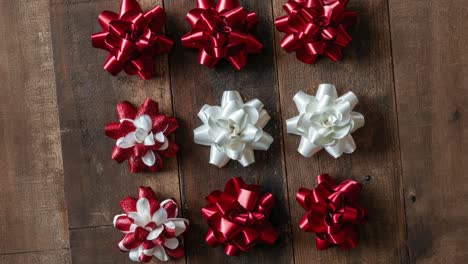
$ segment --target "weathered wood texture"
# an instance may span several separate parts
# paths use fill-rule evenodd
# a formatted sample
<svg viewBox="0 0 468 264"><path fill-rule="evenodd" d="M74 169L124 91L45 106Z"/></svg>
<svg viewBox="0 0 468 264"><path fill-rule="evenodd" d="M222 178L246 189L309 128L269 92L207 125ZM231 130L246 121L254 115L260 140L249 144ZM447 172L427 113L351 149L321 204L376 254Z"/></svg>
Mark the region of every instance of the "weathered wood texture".
<svg viewBox="0 0 468 264"><path fill-rule="evenodd" d="M47 0L35 1L33 6L29 1L2 1L0 3L0 79L1 83L0 126L0 237L0 254L68 248L68 228L64 199L63 172L54 70L53 65L52 46L50 41L51 33L49 18L49 6ZM12 256L0 258L1 263L20 263L18 260L24 257Z"/></svg>
<svg viewBox="0 0 468 264"><path fill-rule="evenodd" d="M114 78L101 68L107 53L91 47L90 35L101 30L96 18L103 9L118 11L120 1L108 0L85 1L75 0L0 0L0 75L2 99L0 112L0 263L130 263L127 257L115 248L121 234L112 228L112 217L120 212L118 201L128 195L136 195L138 185L152 186L161 198L174 197L181 202L183 216L191 220L191 228L185 239L187 257L174 263L464 263L467 257L468 185L466 170L468 138L465 106L468 102L468 56L464 49L468 38L468 10L462 1L353 0L348 7L360 12L360 22L351 30L354 40L338 64L322 58L316 65L304 65L278 47L282 34L273 29L274 18L282 15L283 0L243 0L242 5L259 15L258 37L265 46L263 54L250 56L246 69L237 71L225 62L212 71L197 63L197 52L183 49L178 39L189 29L184 16L196 4L194 0L140 0L144 9L163 3L168 15L167 34L177 41L172 54L158 58L157 77L147 82L122 74ZM260 183L264 191L272 192L278 201L271 220L281 232L280 240L272 247L262 246L237 257L225 257L222 247L212 249L203 241L208 227L199 212L211 190L223 188L226 181L232 176L242 176L247 183ZM256 151L256 163L246 168L232 161L223 170L208 164L209 148L194 144L192 130L202 124L196 115L203 104L218 105L224 90L239 90L246 101L257 96L273 118L264 129L276 139L268 152ZM326 171L341 180L350 177L361 181L366 174L372 177L363 190L361 202L370 210L369 223L362 229L360 245L352 252L335 249L315 251L314 235L302 232L297 226L303 211L294 199L299 186L313 187L316 183L315 176ZM361 100L356 109L366 115L366 126L353 133L359 149L352 155L346 155L336 160L323 151L309 160L295 151L300 138L285 133L285 120L297 114L292 98L300 90L313 94L321 82L335 83L340 93L353 90ZM163 173L131 175L126 164L120 165L110 159L113 141L104 135L105 123L116 120L115 104L127 99L137 106L147 97L158 101L162 112L177 117L182 125L175 138L182 146L178 160L171 160Z"/></svg>
<svg viewBox="0 0 468 264"><path fill-rule="evenodd" d="M465 263L467 258L468 238L468 190L468 149L467 106L468 102L468 54L465 49L468 38L468 9L465 1L458 0L440 1L410 1L396 0L390 2L390 8L395 78L399 123L404 193L408 231L408 247L411 263Z"/></svg>
<svg viewBox="0 0 468 264"><path fill-rule="evenodd" d="M281 131L275 66L274 59L271 3L267 1L241 1L246 9L257 13L259 17L258 37L265 46L262 54L250 57L250 63L242 71L237 71L224 62L214 71L198 64L197 59L198 55L197 51L183 49L179 41L170 56L170 72L174 103L175 114L182 122L181 128L176 137L181 146L179 169L181 179L182 197L185 209L184 216L191 220L191 230L186 237L187 262L192 263L287 263L292 261L292 247L286 191L287 189L282 161ZM272 214L272 222L281 230L281 238L272 248L261 247L250 253L234 258L225 256L222 248L211 249L203 240L208 229L205 221L199 211L205 204L204 198L214 189L223 189L226 181L232 176L242 176L247 183L257 183L263 185L263 191L272 192L277 200L277 205ZM256 97L264 103L272 119L265 128L276 140L267 152L256 151L256 163L246 168L232 160L224 169L208 164L209 148L194 144L192 130L202 124L196 115L204 104L219 105L222 94L226 90L239 90L246 101ZM170 37L177 40L190 29L185 19L186 13L196 6L195 1L187 0L165 1L165 7L168 14L167 31Z"/></svg>
<svg viewBox="0 0 468 264"><path fill-rule="evenodd" d="M401 250L404 243L404 216L403 205L400 199L400 165L396 111L395 105L389 27L387 13L387 4L385 0L374 1L354 1L349 5L349 9L358 11L360 20L352 31L353 41L351 47L346 50L345 57L339 63L323 58L314 65L307 65L295 59L295 54L287 54L277 45L277 57L279 88L281 99L282 120L296 116L298 111L292 99L299 90L314 95L319 83L331 83L337 86L339 94L352 90L360 100L356 110L364 114L367 124L353 134L358 147L355 153L335 159L324 150L311 158L305 158L296 151L301 137L284 134L286 163L291 211L294 235L295 263L309 263L313 259L321 262L344 263L354 263L358 260L367 263L394 263L405 260L405 252ZM316 174L327 173L341 180L347 178L362 180L366 174L371 175L371 181L366 184L363 190L362 202L368 209L371 217L368 224L362 229L361 244L356 250L344 251L337 249L322 251L315 251L315 239L313 234L308 234L297 228L304 211L295 200L296 193L301 186L312 188L316 185ZM276 17L283 15L282 5L285 1L277 0L273 3ZM277 44L283 36L281 33L277 33Z"/></svg>
<svg viewBox="0 0 468 264"><path fill-rule="evenodd" d="M39 263L50 264L57 264L70 263L69 249L61 249L63 250L40 251L36 252L22 253L14 254L0 255L0 263L11 264Z"/></svg>

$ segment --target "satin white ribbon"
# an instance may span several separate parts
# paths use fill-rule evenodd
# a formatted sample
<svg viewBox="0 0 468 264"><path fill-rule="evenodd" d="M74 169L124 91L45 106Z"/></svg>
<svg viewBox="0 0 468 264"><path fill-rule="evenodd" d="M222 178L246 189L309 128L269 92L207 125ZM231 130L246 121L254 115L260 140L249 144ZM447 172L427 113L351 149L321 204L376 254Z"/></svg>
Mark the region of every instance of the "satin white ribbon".
<svg viewBox="0 0 468 264"><path fill-rule="evenodd" d="M163 144L158 150L165 150L169 146L169 142L167 138L162 131L154 135L152 131L152 120L150 116L146 115L140 115L135 120L129 119L121 119L120 123L127 121L132 123L136 127L135 131L129 133L124 137L119 138L116 142L117 147L125 149L131 148L137 144L143 144L146 146L151 146L155 145L156 141ZM155 153L151 150L147 150L146 154L141 158L144 164L150 167L154 165L156 161Z"/></svg>
<svg viewBox="0 0 468 264"><path fill-rule="evenodd" d="M352 92L348 92L340 97L337 96L337 92L335 86L330 84L320 84L315 96L311 96L301 91L296 94L293 99L299 112L298 116L287 120L287 132L293 134L301 136L300 144L297 151L305 157L310 157L319 151L324 148L331 155L336 158L340 157L344 153L351 153L355 151L356 145L350 133L364 126L364 115L352 111L358 102L356 95Z"/></svg>
<svg viewBox="0 0 468 264"><path fill-rule="evenodd" d="M236 160L241 163L244 167L250 165L255 161L254 150L267 150L273 141L273 138L267 133L263 131L263 128L271 118L263 107L265 106L257 99L244 103L238 91L225 91L222 98L221 106L216 106L204 105L198 115L204 124L194 130L194 134L195 142L202 145L211 146L210 163L221 168L231 160Z"/></svg>

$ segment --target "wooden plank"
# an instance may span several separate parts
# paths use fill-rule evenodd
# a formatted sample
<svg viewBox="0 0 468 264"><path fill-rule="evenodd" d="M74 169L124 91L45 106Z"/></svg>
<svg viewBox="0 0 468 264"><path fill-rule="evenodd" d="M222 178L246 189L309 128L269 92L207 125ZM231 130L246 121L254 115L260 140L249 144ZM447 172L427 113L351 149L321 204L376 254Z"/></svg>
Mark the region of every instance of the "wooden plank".
<svg viewBox="0 0 468 264"><path fill-rule="evenodd" d="M315 94L317 87L320 83L334 83L340 95L351 89L361 99L356 109L366 116L366 126L353 134L358 148L353 155L345 155L336 160L324 151L309 159L303 157L296 151L300 138L293 135L284 134L286 165L293 228L295 263L327 262L332 263L392 263L405 262L404 239L404 216L403 205L400 199L400 166L397 123L392 75L392 66L387 4L385 0L375 1L350 1L349 9L359 11L360 22L352 29L353 41L350 48L346 49L344 59L337 63L322 58L314 65L306 65L296 59L294 54L288 54L278 46L283 34L276 32L278 76L283 120L298 115L292 99L296 92L301 90L310 94ZM370 175L372 180L364 188L361 199L362 203L369 211L370 219L367 225L361 229L361 240L359 246L351 251L342 251L336 248L320 251L315 250L315 236L299 229L298 224L304 212L295 199L296 192L302 186L313 188L316 184L316 174L328 173L340 180L351 178L361 180L366 175ZM274 0L274 13L276 17L284 15L282 8L284 0Z"/></svg>
<svg viewBox="0 0 468 264"><path fill-rule="evenodd" d="M467 258L468 237L468 206L466 202L468 198L468 182L466 177L468 153L467 105L468 101L468 56L465 44L468 40L468 33L464 29L468 26L466 2L458 0L442 1L409 1L398 0L390 2L391 27L395 70L395 82L398 107L404 190L408 231L408 247L412 263L465 263Z"/></svg>
<svg viewBox="0 0 468 264"><path fill-rule="evenodd" d="M60 249L68 246L68 235L63 186L63 172L56 96L51 44L51 36L49 16L49 2L45 0L34 1L34 5L24 0L17 1L0 1L0 73L2 101L0 105L0 170L2 174L0 180L0 254L31 251ZM0 259L19 259L11 256Z"/></svg>
<svg viewBox="0 0 468 264"><path fill-rule="evenodd" d="M122 234L118 232L111 226L104 226L100 227L96 227L70 230L70 241L72 257L72 263L77 264L81 264L98 263L103 264L126 263L128 264L135 263L128 258L128 253L120 252L116 247L117 242L122 238ZM180 264L185 263L185 258L173 260L163 263L174 264ZM162 263L155 258L149 263Z"/></svg>
<svg viewBox="0 0 468 264"><path fill-rule="evenodd" d="M69 213L70 228L76 228L111 225L113 216L121 212L119 201L128 195L137 196L138 186L151 186L161 199L172 197L180 200L177 159L173 159L167 162L165 171L157 173L131 174L126 163L119 165L110 156L115 142L103 134L106 123L117 120L115 105L126 99L138 107L148 96L159 103L160 111L170 116L172 112L171 94L168 75L167 56L158 57L156 78L148 81L142 81L136 76L129 76L123 73L114 78L101 67L107 56L106 52L91 47L90 35L101 30L97 20L99 13L104 10L119 11L119 1L67 1L57 0L51 4L54 53L57 75L57 90L59 102L60 125L62 138L65 180ZM73 246L81 244L75 236L72 247L72 260L89 259L94 256L79 256L74 254ZM144 11L162 2L161 1L139 1ZM97 240L81 237L91 247L99 248L102 239ZM117 248L103 252L102 260L115 255ZM128 257L121 255L121 262ZM114 235L120 234L116 229Z"/></svg>
<svg viewBox="0 0 468 264"><path fill-rule="evenodd" d="M33 263L61 264L70 263L69 254L69 249L63 249L61 250L46 251L40 252L35 252L16 254L0 255L0 263L16 264Z"/></svg>
<svg viewBox="0 0 468 264"><path fill-rule="evenodd" d="M176 138L181 143L180 172L185 210L184 214L191 222L191 228L185 241L188 263L287 263L292 261L292 250L285 178L283 171L280 130L280 122L276 76L276 70L274 62L271 4L269 1L241 1L242 5L250 11L257 12L260 20L257 36L265 46L262 54L250 57L247 67L238 72L226 63L220 65L213 71L197 63L197 51L184 50L178 42L170 58L170 71L176 117L184 121ZM278 201L272 215L272 222L282 232L279 240L273 247L259 246L250 253L246 253L236 257L226 257L222 248L212 249L203 241L208 227L200 212L201 207L205 205L204 197L216 189L223 189L226 181L232 176L241 176L249 183L257 183L262 185L262 189L273 193ZM213 105L218 104L224 90L239 90L245 99L259 98L264 104L267 111L272 115L272 119L264 129L274 137L275 141L267 152L256 151L256 163L245 168L233 160L221 170L209 163L209 148L195 144L193 138L193 129L201 125L201 121L197 117L197 113L205 103ZM179 39L184 33L190 31L185 19L186 12L195 7L195 1L189 0L179 1L165 1L165 6L169 16L167 27L168 34L174 39Z"/></svg>

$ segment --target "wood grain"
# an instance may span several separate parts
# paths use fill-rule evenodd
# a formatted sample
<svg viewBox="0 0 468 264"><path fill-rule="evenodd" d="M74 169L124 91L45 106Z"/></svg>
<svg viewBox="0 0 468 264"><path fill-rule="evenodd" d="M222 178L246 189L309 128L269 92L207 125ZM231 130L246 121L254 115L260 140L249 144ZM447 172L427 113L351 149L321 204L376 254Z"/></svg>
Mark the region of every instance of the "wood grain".
<svg viewBox="0 0 468 264"><path fill-rule="evenodd" d="M0 105L0 174L0 254L60 249L68 247L68 232L63 187L63 174L56 92L51 44L50 40L51 36L49 17L48 1L40 0L31 5L28 1L20 0L18 1L0 1L0 87L2 101ZM21 263L16 260L23 258L11 255L0 259L9 259L13 263Z"/></svg>
<svg viewBox="0 0 468 264"><path fill-rule="evenodd" d="M322 58L316 65L305 65L283 51L278 44L282 36L273 27L273 18L281 15L285 0L257 1L241 1L242 5L259 15L258 37L265 46L263 54L251 56L245 69L237 71L224 62L213 71L197 64L197 51L186 50L181 47L179 37L190 29L184 15L195 6L195 0L140 0L143 10L164 2L168 15L167 32L177 42L172 54L158 58L157 77L147 82L122 74L114 78L101 68L107 53L91 47L90 35L101 30L96 19L102 10L118 10L120 1L110 0L85 1L81 0L0 0L0 75L2 98L0 115L0 263L64 263L131 263L127 256L115 248L122 235L111 226L113 215L120 213L119 200L128 195L135 195L139 185L152 186L160 198L173 197L180 201L184 217L190 219L192 225L185 242L187 257L173 263L464 263L467 257L468 209L467 147L468 61L465 44L468 40L468 9L463 1L352 0L348 8L359 11L361 21L351 30L354 40L338 64ZM225 257L222 248L211 248L204 242L207 226L199 211L211 189L223 189L225 181L234 176L241 176L249 183L261 184L264 191L272 192L278 201L270 220L282 232L279 241L272 247L260 246L237 257ZM255 164L245 168L233 161L221 170L208 164L209 148L194 144L192 130L202 124L196 116L203 104L218 104L224 90L239 90L246 100L259 97L273 118L265 128L276 140L267 152L257 151ZM299 137L283 133L285 120L297 114L292 98L300 89L313 95L319 83L335 83L340 93L353 90L361 100L356 110L366 115L366 126L353 133L359 149L352 155L346 155L336 160L323 151L309 160L296 152ZM362 192L361 201L370 211L369 223L361 230L361 242L354 251L335 250L315 251L314 235L302 232L297 226L303 212L294 199L299 186L315 187L315 175L328 172L340 180L347 178L362 180L366 174L372 176ZM104 135L105 123L116 120L115 105L124 99L138 105L147 97L157 100L163 113L177 116L182 124L175 140L183 146L178 160L170 160L164 173L130 175L127 165L120 165L110 159L113 141Z"/></svg>
<svg viewBox="0 0 468 264"><path fill-rule="evenodd" d="M170 116L172 115L171 93L169 84L167 56L158 57L156 78L148 81L141 80L136 76L129 76L123 73L114 78L101 67L108 53L91 47L90 35L101 30L97 20L99 13L103 10L119 11L119 3L115 1L53 1L51 8L55 65L57 70L57 87L64 162L64 169L70 228L77 229L112 225L113 216L121 212L119 201L128 195L137 196L138 186L151 186L161 199L173 197L180 201L180 196L177 159L172 159L166 163L167 167L164 171L157 173L131 174L127 164L117 164L110 156L115 142L103 134L106 123L117 120L115 105L124 100L128 100L138 107L148 96L159 103L160 111ZM72 259L78 261L90 259L94 254L80 256L75 254L74 246L82 244L76 239L81 239L87 243L86 248L94 248L103 254L98 260L112 259L115 252L103 248L102 239L75 235L72 239ZM146 1L139 1L144 11L161 2ZM120 233L114 229L114 237L118 237ZM128 257L121 255L122 261ZM73 234L80 234L76 229ZM110 240L116 244L118 240Z"/></svg>
<svg viewBox="0 0 468 264"><path fill-rule="evenodd" d="M0 255L0 263L14 264L35 263L59 264L69 263L70 259L69 258L69 249L64 249L62 250L56 250L37 252L14 254Z"/></svg>
<svg viewBox="0 0 468 264"><path fill-rule="evenodd" d="M327 262L332 263L389 263L406 262L405 253L402 249L404 242L404 216L403 205L400 199L400 162L398 144L397 120L394 94L390 39L387 12L387 2L383 0L373 1L351 1L348 8L359 12L360 21L352 30L353 41L350 47L346 49L344 59L338 63L323 58L314 65L307 65L297 60L294 54L288 54L277 45L277 63L282 115L283 120L297 115L297 110L292 99L296 92L301 90L309 94L315 94L317 87L320 83L331 83L337 85L338 93L342 94L351 90L361 99L355 111L363 113L366 119L366 126L353 133L358 149L351 155L344 155L336 160L323 150L311 158L302 157L297 151L300 138L293 135L284 134L286 164L293 229L295 263ZM364 188L361 198L362 204L369 210L370 220L361 231L360 245L353 251L342 251L335 248L324 251L316 251L314 234L305 233L297 227L304 211L295 200L296 191L302 186L313 188L316 184L316 174L328 173L340 181L347 178L362 180L365 175L371 175L371 180ZM283 15L282 7L284 0L274 0L274 12L276 17ZM283 33L277 33L276 44L280 41Z"/></svg>
<svg viewBox="0 0 468 264"><path fill-rule="evenodd" d="M276 70L274 62L271 4L269 1L240 1L246 9L257 13L260 19L257 36L265 45L262 55L250 56L248 65L242 71L236 71L226 63L221 63L214 71L198 64L196 51L184 50L178 42L170 58L170 71L176 117L183 121L181 128L176 137L182 146L179 165L185 211L184 216L191 220L191 229L186 238L187 262L192 263L286 263L292 262L292 252L285 177L282 161L280 122L276 76ZM232 176L241 176L249 183L261 184L264 191L272 192L278 201L272 215L272 222L282 232L279 241L272 247L261 246L250 252L234 258L225 256L222 247L213 249L203 241L208 227L199 210L205 205L204 197L216 189L223 189L226 181ZM275 141L267 152L256 151L256 163L245 168L233 161L221 169L209 164L209 148L193 143L193 129L201 125L196 115L204 104L219 105L222 94L226 90L239 90L246 101L255 98L261 99L272 118L265 130L274 137ZM195 0L165 1L165 8L169 15L167 26L168 34L174 39L180 39L181 35L188 31L189 27L185 20L186 13L195 6Z"/></svg>
<svg viewBox="0 0 468 264"><path fill-rule="evenodd" d="M467 121L468 87L468 55L466 51L468 33L465 29L468 25L468 11L465 1L416 1L412 2L398 0L390 2L392 38L395 69L395 81L398 107L404 192L408 230L408 247L412 263L465 263L467 258L468 237L468 204L467 151L468 137Z"/></svg>

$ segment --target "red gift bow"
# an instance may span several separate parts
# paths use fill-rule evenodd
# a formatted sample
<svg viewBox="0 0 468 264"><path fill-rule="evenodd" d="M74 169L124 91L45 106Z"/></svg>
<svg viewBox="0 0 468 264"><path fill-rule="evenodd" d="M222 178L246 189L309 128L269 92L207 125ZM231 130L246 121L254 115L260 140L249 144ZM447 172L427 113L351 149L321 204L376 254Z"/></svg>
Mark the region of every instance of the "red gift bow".
<svg viewBox="0 0 468 264"><path fill-rule="evenodd" d="M289 0L283 7L288 15L276 19L275 24L279 31L286 33L281 42L281 46L287 53L295 51L297 59L308 64L313 64L321 54L326 56L334 61L338 61L342 56L342 48L346 47L352 39L347 32L348 28L356 23L357 17L357 12L345 10L349 0Z"/></svg>
<svg viewBox="0 0 468 264"><path fill-rule="evenodd" d="M208 204L202 209L202 215L207 221L210 228L205 239L210 246L226 245L225 249L225 253L230 256L236 255L240 250L245 252L251 249L259 243L272 244L277 240L279 233L272 226L268 220L271 210L275 202L273 195L270 193L260 194L260 185L246 185L241 177L230 179L226 184L224 191L217 190L212 192L206 199Z"/></svg>
<svg viewBox="0 0 468 264"><path fill-rule="evenodd" d="M146 80L154 76L155 69L154 56L160 54L170 52L174 42L161 34L161 29L166 18L164 10L158 6L143 14L141 7L136 0L122 0L121 6L119 14L109 11L104 11L100 14L98 19L103 31L92 35L92 45L96 48L104 49L109 53L103 68L113 75L117 75L120 71L124 70L127 74L132 75L138 74L141 79Z"/></svg>
<svg viewBox="0 0 468 264"><path fill-rule="evenodd" d="M136 131L136 126L129 120L133 120L140 116L147 115L151 118L152 122L151 132L154 134L161 132L167 137L175 132L178 128L178 123L176 119L172 117L167 117L159 112L157 103L151 99L147 98L137 111L129 102L125 101L117 105L117 112L120 122L112 122L107 124L105 130L105 134L115 140L124 137L130 133ZM119 163L123 163L127 159L132 173L136 173L144 171L158 171L164 167L164 162L161 156L169 158L175 157L179 149L177 144L169 140L167 148L163 150L160 150L162 143L156 141L154 145L150 146L143 144L137 144L130 148L121 148L116 145L112 152L112 158ZM153 166L148 166L142 161L142 157L149 151L153 151L155 155L156 161Z"/></svg>
<svg viewBox="0 0 468 264"><path fill-rule="evenodd" d="M219 0L216 5L213 0L197 0L197 8L190 10L187 15L186 19L189 23L192 29L189 33L185 34L182 38L183 47L199 49L199 63L212 69L223 58L229 61L235 69L239 70L245 66L247 62L248 53L260 53L262 49L263 45L250 33L259 20L255 13L247 13L237 0Z"/></svg>
<svg viewBox="0 0 468 264"><path fill-rule="evenodd" d="M318 185L313 191L305 188L300 188L296 196L297 200L300 204L307 212L300 221L300 228L308 232L316 233L316 246L318 250L323 250L336 245L342 249L350 249L356 247L358 240L358 226L365 222L367 211L356 202L362 188L361 184L352 180L346 180L339 184L335 183L327 173L317 176Z"/></svg>

